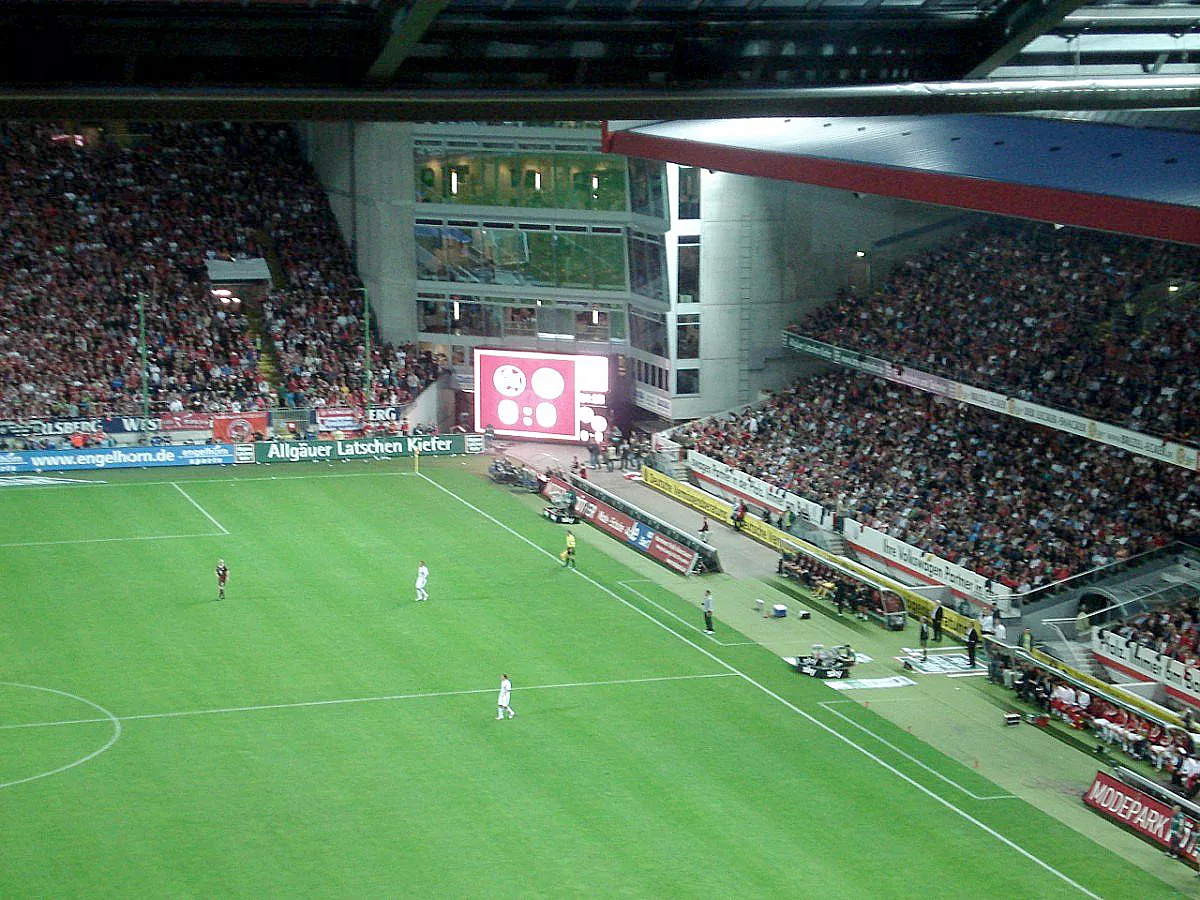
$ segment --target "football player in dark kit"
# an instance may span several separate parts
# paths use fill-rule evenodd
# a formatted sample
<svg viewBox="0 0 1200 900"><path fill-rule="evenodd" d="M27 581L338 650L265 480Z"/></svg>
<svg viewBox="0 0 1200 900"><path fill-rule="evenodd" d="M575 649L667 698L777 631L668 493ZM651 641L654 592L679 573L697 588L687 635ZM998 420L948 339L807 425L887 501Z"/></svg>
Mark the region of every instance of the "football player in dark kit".
<svg viewBox="0 0 1200 900"><path fill-rule="evenodd" d="M216 566L215 572L217 581L218 595L217 600L225 600L225 588L228 576L228 568L223 559L219 559Z"/></svg>

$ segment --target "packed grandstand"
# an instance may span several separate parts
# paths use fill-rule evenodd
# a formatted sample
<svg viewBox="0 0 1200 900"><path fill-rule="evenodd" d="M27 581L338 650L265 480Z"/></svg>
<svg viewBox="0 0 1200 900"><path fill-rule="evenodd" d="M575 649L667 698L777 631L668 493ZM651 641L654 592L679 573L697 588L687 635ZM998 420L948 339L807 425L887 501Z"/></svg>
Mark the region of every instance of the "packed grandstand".
<svg viewBox="0 0 1200 900"><path fill-rule="evenodd" d="M436 363L410 346L373 341L371 398L365 397L363 295L350 255L318 180L302 157L290 127L228 124L143 126L136 138L87 140L52 126L9 124L0 133L0 154L6 174L0 192L7 227L0 253L0 420L131 414L142 412L139 305L145 317L150 412L241 412L278 406L403 405L436 376ZM272 263L275 284L258 303L248 300L240 309L216 301L206 271L207 260L264 257Z"/></svg>

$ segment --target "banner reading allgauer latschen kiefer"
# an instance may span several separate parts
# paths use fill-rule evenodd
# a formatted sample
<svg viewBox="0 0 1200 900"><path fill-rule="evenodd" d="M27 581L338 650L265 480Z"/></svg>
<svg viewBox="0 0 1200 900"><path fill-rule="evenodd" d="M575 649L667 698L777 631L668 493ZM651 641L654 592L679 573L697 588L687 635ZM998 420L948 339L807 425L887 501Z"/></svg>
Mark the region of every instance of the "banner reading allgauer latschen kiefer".
<svg viewBox="0 0 1200 900"><path fill-rule="evenodd" d="M382 438L378 437L344 440L259 442L254 445L254 463L326 461L357 459L410 457L416 454L434 456L447 456L482 453L484 449L483 435L469 434L433 435Z"/></svg>

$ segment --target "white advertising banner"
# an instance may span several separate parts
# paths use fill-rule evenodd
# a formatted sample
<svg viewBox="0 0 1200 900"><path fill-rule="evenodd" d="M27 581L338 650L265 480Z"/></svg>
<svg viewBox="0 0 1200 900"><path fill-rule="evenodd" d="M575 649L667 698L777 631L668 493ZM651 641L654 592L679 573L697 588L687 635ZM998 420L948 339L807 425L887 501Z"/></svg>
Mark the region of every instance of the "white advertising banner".
<svg viewBox="0 0 1200 900"><path fill-rule="evenodd" d="M1169 694L1200 708L1200 668L1187 665L1180 661L1106 630L1094 629L1092 645L1093 650L1102 663L1111 664L1116 663L1119 669L1140 680L1161 682Z"/></svg>
<svg viewBox="0 0 1200 900"><path fill-rule="evenodd" d="M827 520L832 524L832 517L818 504L800 496L768 483L693 450L687 452L687 466L699 480L723 492L731 492L769 509L776 515L788 508L798 516L819 525Z"/></svg>
<svg viewBox="0 0 1200 900"><path fill-rule="evenodd" d="M1009 588L971 570L926 552L877 530L848 518L843 520L842 532L847 542L869 556L933 583L945 585L957 594L981 601L1000 605L1002 610L1013 593Z"/></svg>
<svg viewBox="0 0 1200 900"><path fill-rule="evenodd" d="M1200 453L1197 449L1077 415L968 385L876 358L850 351L790 332L784 332L783 341L785 347L818 356L833 362L931 393L967 403L1120 448L1129 452L1193 470L1200 470Z"/></svg>

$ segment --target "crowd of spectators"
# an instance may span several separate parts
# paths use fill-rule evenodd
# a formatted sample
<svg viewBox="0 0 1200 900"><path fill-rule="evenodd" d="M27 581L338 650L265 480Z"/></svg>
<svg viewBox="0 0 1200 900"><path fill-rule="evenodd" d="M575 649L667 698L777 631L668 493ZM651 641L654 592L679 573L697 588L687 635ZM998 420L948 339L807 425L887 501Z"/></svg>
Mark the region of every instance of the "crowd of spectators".
<svg viewBox="0 0 1200 900"><path fill-rule="evenodd" d="M7 223L0 247L0 420L139 413L144 391L152 411L247 412L290 399L295 405L372 402L401 406L437 374L437 363L412 349L374 342L374 396L364 397L362 318L363 297L349 254L318 180L304 161L295 134L286 126L214 124L155 124L124 148L91 132L87 141L42 125L9 125L0 129L0 205ZM205 267L207 259L271 258L285 274L262 309L268 335L255 335L247 309L214 303ZM262 353L279 357L281 385L270 384L258 364ZM142 385L141 318L145 320L148 384Z"/></svg>
<svg viewBox="0 0 1200 900"><path fill-rule="evenodd" d="M1139 613L1123 623L1106 629L1112 633L1125 638L1128 644L1137 644L1191 666L1200 666L1200 599L1193 598Z"/></svg>
<svg viewBox="0 0 1200 900"><path fill-rule="evenodd" d="M895 267L878 291L867 296L844 290L836 301L816 311L792 330L825 342L1036 403L1075 412L1165 438L1194 443L1200 440L1200 304L1193 286L1200 277L1200 248L1044 225L1002 225L995 223L968 231ZM1184 288L1176 294L1166 292L1168 282Z"/></svg>
<svg viewBox="0 0 1200 900"><path fill-rule="evenodd" d="M834 370L780 392L759 408L732 417L701 420L677 431L674 439L721 462L818 503L838 517L849 517L1021 592L1166 544L1173 536L1200 529L1200 485L1194 473L1097 443L852 372Z"/></svg>

